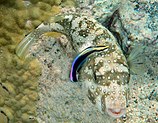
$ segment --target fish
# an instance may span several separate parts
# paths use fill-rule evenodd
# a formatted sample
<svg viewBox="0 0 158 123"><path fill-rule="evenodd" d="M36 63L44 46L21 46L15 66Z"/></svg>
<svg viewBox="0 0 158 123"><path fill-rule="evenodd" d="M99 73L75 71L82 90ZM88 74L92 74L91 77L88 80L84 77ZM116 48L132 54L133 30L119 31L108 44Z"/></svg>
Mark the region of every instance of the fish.
<svg viewBox="0 0 158 123"><path fill-rule="evenodd" d="M133 57L127 59L123 53L116 39L111 32L96 20L92 17L90 17L80 13L74 13L76 14L70 13L72 14L60 14L52 17L44 23L40 25L32 32L23 39L17 47L16 52L17 56L21 57L25 57L25 54L31 45L38 40L41 35L48 32L57 32L66 35L70 42L73 48L76 53L76 58L74 55L74 60L72 61L72 65L70 71L70 81L75 82L82 82L87 92L86 94L91 103L95 105L101 113L107 114L115 118L120 118L126 114L126 107L128 103L129 88L128 85L130 77L130 69L129 62L132 66L132 62L127 61L130 60L134 60L138 56L133 53Z"/></svg>
<svg viewBox="0 0 158 123"><path fill-rule="evenodd" d="M96 52L101 51L107 49L108 46L95 46L93 47L89 47L82 51L74 60L72 64L70 75L70 80L74 82L77 82L78 80L76 74L77 76L76 72L79 71L79 70L84 62L88 59L88 56L94 52L98 51Z"/></svg>

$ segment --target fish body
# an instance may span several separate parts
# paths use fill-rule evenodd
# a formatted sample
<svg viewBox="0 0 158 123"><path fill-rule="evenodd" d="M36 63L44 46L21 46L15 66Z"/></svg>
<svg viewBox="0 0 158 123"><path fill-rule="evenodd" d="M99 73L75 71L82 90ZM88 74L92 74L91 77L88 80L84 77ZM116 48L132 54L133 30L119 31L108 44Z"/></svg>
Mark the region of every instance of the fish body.
<svg viewBox="0 0 158 123"><path fill-rule="evenodd" d="M83 82L86 86L88 92L87 95L91 102L97 106L101 112L106 112L111 116L115 118L118 118L125 114L126 110L127 95L129 78L129 68L126 59L113 35L104 27L92 18L90 18L86 16L78 16L74 15L76 16L75 18L70 16L69 21L71 17L72 18L74 19L70 21L72 27L69 28L71 37L73 43L72 43L76 49L77 53L78 54L73 63L72 66L71 73L75 68L76 70L81 67L80 71L76 72L74 76L75 77L77 73L78 75L78 81L79 81ZM92 48L97 47L99 47L100 46L104 46L107 47L103 50L98 50ZM77 62L78 66L73 65ZM70 79L72 76L70 72L70 74ZM77 81L77 79L74 80Z"/></svg>
<svg viewBox="0 0 158 123"><path fill-rule="evenodd" d="M70 41L75 51L77 56L73 62L70 74L70 79L73 81L78 81L83 82L86 86L87 91L87 95L90 101L98 107L100 111L104 113L107 112L111 117L118 118L125 114L126 110L127 93L128 89L129 75L129 68L126 59L119 46L115 38L110 31L97 22L94 18L79 14L62 14L51 18L47 23L42 24L23 40L19 45L20 46L25 47L25 49L38 39L40 35L46 32L54 31L62 33L66 35ZM20 47L18 47L17 54L23 54L24 51L20 50L19 51Z"/></svg>

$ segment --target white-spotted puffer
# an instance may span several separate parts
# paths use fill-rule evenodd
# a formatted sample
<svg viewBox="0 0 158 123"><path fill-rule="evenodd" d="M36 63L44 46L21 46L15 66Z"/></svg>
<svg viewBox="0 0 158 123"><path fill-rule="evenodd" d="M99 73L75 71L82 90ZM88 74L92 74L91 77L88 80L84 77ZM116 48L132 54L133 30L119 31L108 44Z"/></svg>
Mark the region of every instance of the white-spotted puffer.
<svg viewBox="0 0 158 123"><path fill-rule="evenodd" d="M62 14L51 18L47 23L42 24L30 34L24 38L22 42L18 45L17 50L17 55L21 57L31 44L37 40L41 34L47 32L54 31L62 33L66 35L71 42L72 46L76 52L77 57L75 59L72 64L72 67L70 71L70 79L74 82L79 81L83 82L86 86L87 90L87 95L91 102L97 106L101 112L107 112L111 117L118 118L125 114L126 110L127 93L128 89L129 76L129 72L127 63L126 59L113 35L104 27L94 19L95 18L79 14Z"/></svg>

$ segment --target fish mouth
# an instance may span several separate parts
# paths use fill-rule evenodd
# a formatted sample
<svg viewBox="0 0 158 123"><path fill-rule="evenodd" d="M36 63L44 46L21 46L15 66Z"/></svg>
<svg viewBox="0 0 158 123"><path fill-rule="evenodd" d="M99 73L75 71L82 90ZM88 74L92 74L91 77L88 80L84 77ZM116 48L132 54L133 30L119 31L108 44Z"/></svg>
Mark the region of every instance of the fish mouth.
<svg viewBox="0 0 158 123"><path fill-rule="evenodd" d="M125 114L126 112L126 110L124 109L116 109L108 108L107 111L109 115L115 118L119 118Z"/></svg>

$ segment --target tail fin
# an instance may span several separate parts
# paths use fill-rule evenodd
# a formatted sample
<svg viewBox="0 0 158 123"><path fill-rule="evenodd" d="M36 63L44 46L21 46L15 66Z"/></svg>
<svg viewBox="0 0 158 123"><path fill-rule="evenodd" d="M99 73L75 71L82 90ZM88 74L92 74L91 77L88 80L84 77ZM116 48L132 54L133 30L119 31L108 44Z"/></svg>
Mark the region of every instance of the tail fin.
<svg viewBox="0 0 158 123"><path fill-rule="evenodd" d="M24 38L19 44L16 49L16 54L21 58L25 58L27 54L28 50L32 44L38 40L40 36L46 32L49 32L50 30L50 29L49 25L46 25L42 24L40 25L39 25L37 29L36 29Z"/></svg>

